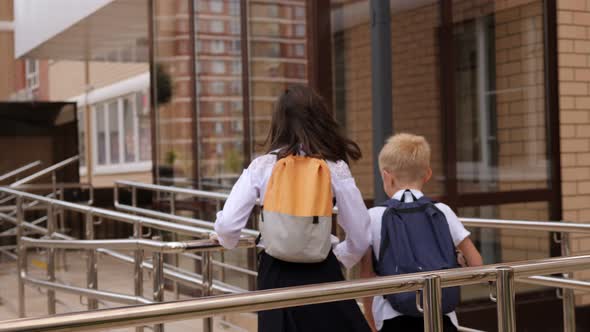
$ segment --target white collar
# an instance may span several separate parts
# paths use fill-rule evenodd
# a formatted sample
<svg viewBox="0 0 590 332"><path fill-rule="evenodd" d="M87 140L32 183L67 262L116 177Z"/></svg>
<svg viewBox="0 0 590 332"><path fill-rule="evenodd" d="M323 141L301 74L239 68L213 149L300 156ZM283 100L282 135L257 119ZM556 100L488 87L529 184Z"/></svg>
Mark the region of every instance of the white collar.
<svg viewBox="0 0 590 332"><path fill-rule="evenodd" d="M392 198L397 200L401 200L402 199L402 195L406 192L407 189L402 189L404 190L400 190L395 193ZM424 195L420 190L410 189L411 193L413 194L416 199L420 199ZM406 201L408 201L407 198Z"/></svg>

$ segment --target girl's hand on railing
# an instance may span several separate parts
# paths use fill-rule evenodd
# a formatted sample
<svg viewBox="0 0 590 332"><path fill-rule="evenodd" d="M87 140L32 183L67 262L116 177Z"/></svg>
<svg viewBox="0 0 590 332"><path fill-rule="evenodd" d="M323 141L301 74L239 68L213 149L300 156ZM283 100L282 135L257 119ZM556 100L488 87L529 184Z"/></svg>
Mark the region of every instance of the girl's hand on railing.
<svg viewBox="0 0 590 332"><path fill-rule="evenodd" d="M209 232L209 239L214 241L218 243L219 243L219 239L217 234L215 232L211 232L210 234Z"/></svg>

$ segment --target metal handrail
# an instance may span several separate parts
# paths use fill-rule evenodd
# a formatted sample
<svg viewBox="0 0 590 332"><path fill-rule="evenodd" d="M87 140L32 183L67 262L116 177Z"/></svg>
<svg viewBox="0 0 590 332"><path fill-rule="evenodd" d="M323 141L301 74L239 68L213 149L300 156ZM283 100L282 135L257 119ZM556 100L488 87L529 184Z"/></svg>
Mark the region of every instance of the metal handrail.
<svg viewBox="0 0 590 332"><path fill-rule="evenodd" d="M12 189L24 191L40 191L54 189L56 188L60 190L67 189L91 189L92 185L88 183L79 183L75 182L71 183L65 183L61 182L55 185L50 183L30 184L23 184L15 187L11 187Z"/></svg>
<svg viewBox="0 0 590 332"><path fill-rule="evenodd" d="M130 181L123 180L119 180L115 182L115 191L119 187L134 187L138 189L169 193L190 195L190 196L220 201L225 201L230 196L227 194L193 189L183 188L171 186L166 186Z"/></svg>
<svg viewBox="0 0 590 332"><path fill-rule="evenodd" d="M167 222L160 220L72 203L41 196L0 186L0 192L16 197L16 217L0 213L1 217L16 224L19 304L19 317L25 317L24 284L30 284L47 288L48 306L48 314L56 314L56 290L74 292L80 290L79 295L88 296L88 308L93 310L98 308L98 300L110 299L120 303L127 303L143 297L143 269L152 268L154 283L153 302L162 302L164 298L164 278L177 282L201 286L203 296L209 296L214 289L224 292L233 292L240 291L230 286L213 280L211 252L223 250L218 243L209 239L179 242L163 243L143 239L142 227L148 227L196 237L208 237L210 230ZM97 289L97 275L96 254L101 252L126 262L132 262L135 266L134 281L135 297L123 294L104 292ZM86 291L58 283L55 277L55 251L59 249L79 249L88 251L87 278L87 287ZM77 240L55 231L55 209L67 210L85 214L86 240ZM135 240L94 240L94 218L114 220L133 224ZM163 254L187 253L191 251L200 251L203 275L189 275L165 268ZM47 247L47 280L42 282L27 275L26 261L26 247ZM47 229L24 221L25 200L30 200L47 208ZM50 236L50 239L36 239L23 237L25 228ZM238 247L255 247L255 238L249 237L240 240ZM131 257L117 253L113 249L134 250L135 256ZM150 264L143 261L143 253L148 250L152 250L152 260ZM211 319L204 319L204 325L212 326ZM162 331L162 326L154 326L154 331Z"/></svg>
<svg viewBox="0 0 590 332"><path fill-rule="evenodd" d="M562 222L551 222L511 221L491 219L461 218L465 225L475 227L539 230L568 233L578 232L585 233L590 233L590 225L561 223ZM4 191L16 197L24 198L47 204L49 206L67 208L84 213L88 216L94 216L118 220L113 215L113 211L93 208L86 206L65 202L1 187L0 192ZM162 276L175 281L193 284L198 283L202 285L204 290L211 288L224 289L225 286L210 280L210 271L208 276L191 276L173 271L171 267L166 270L161 263L162 269L156 264L150 264L139 260L140 269L146 268L161 271ZM590 285L584 282L567 279L536 276L532 278L519 278L518 281L547 286L562 288L566 290L588 290ZM147 221L146 226L153 227L150 223L155 221L158 225L173 226L175 230L177 225L159 220L114 212L115 215L124 217L123 221L136 225L145 225L137 220ZM42 228L23 221L21 225L32 230L62 238L58 233L49 231ZM208 226L204 233L209 234L214 223L201 220L202 226ZM119 254L108 249L99 249L95 252L104 252L114 257ZM202 262L204 267L214 263L208 255ZM126 255L124 260L137 264L138 260ZM217 245L212 243L210 251L216 251L221 248ZM169 231L178 232L169 228L154 227ZM98 242L84 242L88 245L98 245ZM251 237L247 246L254 246ZM131 241L125 244L120 243L122 249L124 245L131 245ZM132 250L144 250L137 247L133 247ZM30 283L29 278L25 275L25 281ZM195 221L187 217L185 221ZM52 240L34 240L38 241L60 241ZM234 291L228 287L224 291ZM185 218L179 216L171 215L175 217ZM562 241L562 246L566 243ZM13 219L17 221L18 217ZM93 292L98 290L89 290Z"/></svg>
<svg viewBox="0 0 590 332"><path fill-rule="evenodd" d="M177 233L197 237L208 237L212 230L184 225L175 224L151 218L126 214L115 211L78 204L59 200L24 192L18 191L10 188L0 187L0 192L31 200L76 212L90 214L95 217L99 217L123 222L131 224L139 223L143 226Z"/></svg>
<svg viewBox="0 0 590 332"><path fill-rule="evenodd" d="M127 187L135 190L138 189L148 190L163 193L174 194L183 194L202 199L208 199L220 202L224 202L229 198L229 194L185 188L181 188L173 186L166 186L123 180L119 180L114 183L115 201L115 205L123 206L118 201L118 188ZM334 215L338 213L338 208L334 206L333 211ZM256 202L257 205L261 205L259 198Z"/></svg>
<svg viewBox="0 0 590 332"><path fill-rule="evenodd" d="M0 176L0 182L4 181L28 170L38 166L42 164L43 163L39 160L38 160L13 170Z"/></svg>
<svg viewBox="0 0 590 332"><path fill-rule="evenodd" d="M79 161L79 156L73 156L42 170L9 185L9 187L14 188L26 183L27 183L44 176L52 173L66 167L71 164L75 162Z"/></svg>
<svg viewBox="0 0 590 332"><path fill-rule="evenodd" d="M125 212L130 213L138 214L158 219L176 222L185 225L196 227L202 227L213 231L214 226L213 222L182 216L141 208L126 205L115 201L114 204L115 209ZM259 232L255 230L249 229L241 229L241 234L254 237L258 236Z"/></svg>
<svg viewBox="0 0 590 332"><path fill-rule="evenodd" d="M164 274L165 278L189 286L199 285L202 288L202 276L200 275L183 271L179 273L168 268L164 268ZM108 256L126 264L134 264L134 258L130 256L109 249L99 248L97 252ZM212 287L213 290L224 293L244 293L246 290L214 280ZM27 229L41 235L48 235L47 229L36 225L36 221L28 222L23 221L22 226ZM243 239L238 242L238 247L254 247L253 239ZM54 231L53 236L62 240L66 240L73 241L77 239ZM17 219L0 212L0 219L4 219L14 224L18 224ZM153 265L146 262L142 262L141 267L146 270L153 271ZM218 246L210 240L200 240L207 241L211 244L210 251L223 250ZM43 217L39 219L45 221L48 217ZM215 261L212 261L212 264L217 265ZM185 255L192 255L189 252Z"/></svg>
<svg viewBox="0 0 590 332"><path fill-rule="evenodd" d="M553 258L470 268L457 269L357 280L252 292L247 294L230 295L211 298L170 302L69 314L63 314L47 317L15 320L0 322L0 332L39 331L87 331L100 329L130 327L140 324L157 324L185 319L204 318L222 314L257 311L344 300L381 295L423 290L425 294L434 294L424 298L425 331L441 331L441 324L435 323L442 320L442 315L440 298L441 287L462 286L497 281L497 290L499 331L514 332L514 278L523 278L539 275L586 269L590 267L590 254L581 256Z"/></svg>
<svg viewBox="0 0 590 332"><path fill-rule="evenodd" d="M38 239L27 237L21 237L21 244L26 247L31 247L53 249L90 249L107 248L113 250L142 250L157 251L163 253L178 253L192 251L220 251L225 249L215 241L207 239L205 240L166 242L142 239L121 239L99 240L58 240ZM238 248L251 247L255 245L254 239L241 239L237 246Z"/></svg>
<svg viewBox="0 0 590 332"><path fill-rule="evenodd" d="M28 276L26 276L22 279L27 283L31 285L57 291L73 294L73 295L86 296L90 298L130 305L155 303L154 301L141 297L105 291L85 288L62 284L55 282L51 282Z"/></svg>
<svg viewBox="0 0 590 332"><path fill-rule="evenodd" d="M590 224L584 224L565 222L537 221L511 220L488 219L482 218L458 218L463 224L465 226L488 228L507 229L556 232L569 233L590 233Z"/></svg>

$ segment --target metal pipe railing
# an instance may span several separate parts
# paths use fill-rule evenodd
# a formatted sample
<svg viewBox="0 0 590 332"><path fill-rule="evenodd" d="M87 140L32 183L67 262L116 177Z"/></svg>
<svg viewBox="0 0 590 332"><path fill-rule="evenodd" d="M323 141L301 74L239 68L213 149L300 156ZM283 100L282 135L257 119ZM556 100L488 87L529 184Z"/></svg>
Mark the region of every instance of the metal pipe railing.
<svg viewBox="0 0 590 332"><path fill-rule="evenodd" d="M28 276L23 278L26 283L35 286L42 287L49 290L58 291L83 296L97 300L101 300L130 305L143 304L149 304L154 302L145 298L110 292L93 289L77 287L39 279Z"/></svg>
<svg viewBox="0 0 590 332"><path fill-rule="evenodd" d="M120 180L115 182L115 191L121 187L127 187L166 193L182 194L194 197L202 198L212 200L225 201L230 196L227 194L207 191L192 189L183 188L170 186L166 186L151 184L130 181Z"/></svg>
<svg viewBox="0 0 590 332"><path fill-rule="evenodd" d="M32 247L52 249L87 249L108 248L114 250L146 250L155 251L163 253L177 253L187 251L193 249L198 249L200 244L210 245L211 240L191 241L166 242L142 239L137 240L133 239L90 240L59 240L37 239L24 237L20 240L25 247Z"/></svg>
<svg viewBox="0 0 590 332"><path fill-rule="evenodd" d="M128 327L143 324L160 324L177 320L210 317L221 314L258 311L351 299L388 294L422 290L426 278L436 275L440 282L434 282L430 286L435 293L440 291L440 287L448 287L497 281L499 311L503 317L499 317L499 331L504 332L513 331L514 305L514 291L513 284L514 278L522 278L542 274L547 274L586 269L590 267L590 254L581 256L553 258L501 265L493 265L474 268L467 268L358 280L253 292L247 294L231 295L211 298L161 303L70 314L64 314L48 317L7 321L0 323L0 332L39 331L88 331L102 329ZM432 310L424 312L431 320L438 319L432 315L440 313L440 301L432 300ZM425 323L425 331L438 332L442 329L433 329Z"/></svg>
<svg viewBox="0 0 590 332"><path fill-rule="evenodd" d="M590 225L561 223L562 222L550 222L512 221L489 219L461 218L466 226L477 227L512 229L521 229L543 231L562 232L562 248L567 248L567 240L566 233L590 233ZM518 278L519 282L538 284L544 283L545 286L560 287L564 290L564 312L569 323L564 322L565 326L575 324L575 316L573 321L571 315L574 307L569 304L566 300L567 293L571 293L573 299L573 289L581 290L588 286L582 282L559 278L553 278L561 280L544 279L552 277L542 277L536 276L533 278ZM205 285L204 290L204 294L210 294L210 289L214 289L231 292L236 292L231 286L212 280L208 281L208 275L200 276L193 274L186 273L186 271L178 271L169 266L163 268L163 278L169 279L175 282L184 283L192 285L196 284ZM8 193L16 197L24 198L34 200L37 202L51 204L65 208L71 208L75 211L82 209L87 216L91 216L90 223L92 225L92 217L96 215L99 218L119 219L113 218L105 217L105 214L113 217L113 211L100 209L91 208L70 203L65 207L61 204L66 202L52 199L45 197L43 202L36 199L44 197L16 191L10 192L11 189L0 188L0 192L8 190ZM175 230L177 225L159 220L114 212L118 216L123 216L124 220L119 220L126 222L133 222L135 228L139 228L136 238L143 241L148 241L142 239L141 227L145 224L136 220L147 221L148 227L152 227L153 223L166 226L165 228L153 227L158 229L169 230L171 226ZM135 259L112 251L108 249L97 249L96 252L102 252L117 258L117 256L125 256L125 261L134 263L139 266L139 272L145 268L153 269L155 265L143 262L143 259ZM164 215L183 218L179 216L174 215L174 205L173 201L176 197L176 193L172 193L171 198L171 214L161 213ZM217 265L226 267L224 263L215 261L209 258L202 259L200 260L209 262L205 266ZM131 187L132 195L133 207L136 207L137 192L137 187ZM218 251L220 248L217 244L212 243L208 251ZM20 224L23 228L33 226L23 220ZM203 226L209 226L212 228L213 223L200 220ZM249 239L246 247L253 247L253 242ZM63 235L53 232L54 236L64 239ZM144 251L137 246L131 249L137 251ZM198 258L198 256L189 254L183 254L189 257ZM177 188L181 191L191 191L193 190ZM37 231L44 230L36 225L37 229L33 228ZM205 267L203 270L205 275L208 271ZM143 213L138 210L134 210L134 213ZM153 185L144 185L147 189ZM190 221L194 221L196 219L185 218ZM48 234L47 229L41 234ZM203 230L208 234L211 230ZM28 240L25 238L24 247ZM54 240L40 240L43 241L56 241ZM90 241L85 243L90 246ZM256 231L251 230L254 235ZM96 263L91 265L96 267ZM123 246L123 243L117 244ZM92 284L89 280L89 286ZM565 331L571 331L566 328Z"/></svg>
<svg viewBox="0 0 590 332"><path fill-rule="evenodd" d="M167 186L130 181L120 180L115 182L114 189L115 205L118 205L123 208L128 207L118 201L119 193L119 189L126 187L135 190L139 189L153 191L158 193L177 194L182 194L196 198L212 200L219 202L223 202L227 200L230 194L199 190L195 189L182 188L171 186ZM334 207L333 212L335 214L339 213L337 207ZM257 200L257 205L261 204L259 200Z"/></svg>
<svg viewBox="0 0 590 332"><path fill-rule="evenodd" d="M497 311L498 327L499 331L508 332L512 332L516 331L515 314L515 296L514 281L515 269L510 266L502 266L497 269L496 282L497 295L496 293Z"/></svg>
<svg viewBox="0 0 590 332"><path fill-rule="evenodd" d="M147 216L151 218L156 218L161 220L165 220L175 222L185 225L195 227L201 227L209 230L213 230L214 224L213 222L181 216L147 209L130 206L116 202L115 201L114 206L117 210L123 211L129 213L142 215ZM240 232L244 235L255 237L260 233L256 230L244 229Z"/></svg>
<svg viewBox="0 0 590 332"><path fill-rule="evenodd" d="M203 255L208 255L208 251L218 251L222 249L216 242L209 240L199 240L179 242L163 243L147 240L140 238L132 240L93 240L94 218L105 218L130 223L139 229L144 225L158 229L199 237L207 236L211 231L139 216L135 216L108 210L96 208L23 192L8 188L0 188L0 192L16 197L16 219L3 213L0 216L16 224L18 256L19 294L24 295L19 297L19 317L25 317L24 285L31 282L27 274L26 257L26 251L28 247L40 247L47 248L47 274L48 278L46 286L59 284L55 282L55 249L80 249L87 250L91 253L87 267L87 291L79 294L88 296L89 310L98 308L97 300L104 299L106 295L97 290L97 281L96 252L106 253L114 257L121 256L111 249L143 251L147 250L154 251L154 257L160 260L153 260L151 268L157 278L154 288L154 299L157 300L163 297L163 286L164 278L169 277L176 282L190 282L192 286L199 284L208 293L213 289L221 289L226 292L229 289L206 278L199 279L166 269L159 263L165 253L174 253L196 251L204 251ZM85 214L86 235L89 240L77 240L56 231L56 209L68 210ZM47 229L26 222L24 218L24 212L26 208L25 199L33 201L37 204L46 205L47 213ZM55 294L55 287L47 287L48 314L54 314L56 301ZM23 231L26 227L49 237L49 239L36 239L24 237ZM239 247L254 247L254 238L246 238L240 241ZM131 257L132 262L142 270L151 266L136 258L135 262ZM137 291L142 284L142 279L136 278L134 287ZM162 329L161 325L156 325L155 330ZM92 297L97 294L103 297ZM121 294L126 302L125 295Z"/></svg>
<svg viewBox="0 0 590 332"><path fill-rule="evenodd" d="M54 184L50 183L28 184L24 184L14 187L10 187L12 189L31 192L38 191L53 190L51 189L57 188L58 190L71 189L89 189L93 188L91 184L87 183L61 183Z"/></svg>
<svg viewBox="0 0 590 332"><path fill-rule="evenodd" d="M131 224L138 223L145 227L149 227L161 230L197 237L208 237L211 232L211 230L189 226L175 224L151 218L131 215L110 210L88 206L54 199L29 193L19 191L8 188L0 187L0 192L35 201L46 204L52 204L56 207L58 207L75 212L82 213L89 213L96 217L115 220Z"/></svg>
<svg viewBox="0 0 590 332"><path fill-rule="evenodd" d="M11 188L15 188L26 183L28 183L42 177L53 173L68 166L69 165L79 161L79 156L73 156L42 170L22 179L14 182L8 186Z"/></svg>
<svg viewBox="0 0 590 332"><path fill-rule="evenodd" d="M18 175L26 171L36 167L42 164L43 163L39 160L38 160L13 170L0 176L0 182L2 182Z"/></svg>
<svg viewBox="0 0 590 332"><path fill-rule="evenodd" d="M148 250L163 253L177 253L191 251L201 251L206 252L224 250L217 242L207 239L203 240L166 242L142 239L138 240L132 239L91 240L59 240L37 239L26 237L21 237L21 244L25 247L32 247L52 249L91 249L106 248L114 250L138 250L136 249ZM250 247L254 244L254 240L248 239L241 239L237 247Z"/></svg>
<svg viewBox="0 0 590 332"><path fill-rule="evenodd" d="M563 222L539 221L509 220L490 219L478 218L459 218L463 225L467 227L493 228L500 229L528 230L533 231L543 231L567 233L590 233L590 224L583 224Z"/></svg>
<svg viewBox="0 0 590 332"><path fill-rule="evenodd" d="M524 279L516 279L520 282L525 282L528 284L532 284L541 286L558 288L562 288L573 291L590 292L590 282L577 280L573 280L568 278L555 277L543 276L534 276Z"/></svg>

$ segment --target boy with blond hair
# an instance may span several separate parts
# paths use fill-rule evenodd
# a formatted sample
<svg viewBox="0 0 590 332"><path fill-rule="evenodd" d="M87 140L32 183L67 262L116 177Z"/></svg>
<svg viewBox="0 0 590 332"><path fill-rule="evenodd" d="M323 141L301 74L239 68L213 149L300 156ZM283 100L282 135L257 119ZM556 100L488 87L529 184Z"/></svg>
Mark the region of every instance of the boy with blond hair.
<svg viewBox="0 0 590 332"><path fill-rule="evenodd" d="M430 164L430 146L424 137L403 133L390 137L379 154L379 163L385 191L390 199L382 205L370 209L372 246L363 259L361 274L365 277L393 275L458 267L456 249L463 253L467 266L482 266L482 258L469 237L470 233L466 230L450 207L442 203L432 201L422 193L422 188L430 179L432 175ZM423 318L416 308L416 302L414 293L404 293L364 299L365 313L373 331L387 332L392 331L423 331ZM458 322L454 309L459 301L459 289L445 288L443 292L444 332L457 331Z"/></svg>

